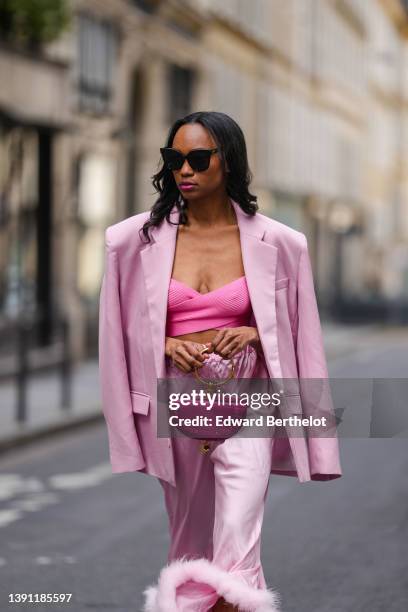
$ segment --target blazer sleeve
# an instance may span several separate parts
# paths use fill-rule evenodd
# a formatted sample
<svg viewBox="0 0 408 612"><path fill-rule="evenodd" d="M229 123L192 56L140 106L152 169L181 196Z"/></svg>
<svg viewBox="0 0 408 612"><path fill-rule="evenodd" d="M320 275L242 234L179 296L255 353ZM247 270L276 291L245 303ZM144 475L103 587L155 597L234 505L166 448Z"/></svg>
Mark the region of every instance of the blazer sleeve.
<svg viewBox="0 0 408 612"><path fill-rule="evenodd" d="M101 286L99 308L99 329L98 336L99 372L102 406L102 410L106 421L109 443L110 459L113 473L137 471L144 468L145 464L136 429L132 407L129 384L127 364L125 355L120 300L117 254L109 245L106 229L105 236L105 268Z"/></svg>
<svg viewBox="0 0 408 612"><path fill-rule="evenodd" d="M342 476L340 461L334 409L330 388L329 379L321 326L314 286L312 268L308 250L307 239L303 233L303 237L299 259L297 282L297 318L295 326L295 343L298 374L300 381L302 408L303 416L326 416L331 425L328 431L329 437L322 437L323 432L316 427L308 437L308 447L311 475L312 480L330 480Z"/></svg>

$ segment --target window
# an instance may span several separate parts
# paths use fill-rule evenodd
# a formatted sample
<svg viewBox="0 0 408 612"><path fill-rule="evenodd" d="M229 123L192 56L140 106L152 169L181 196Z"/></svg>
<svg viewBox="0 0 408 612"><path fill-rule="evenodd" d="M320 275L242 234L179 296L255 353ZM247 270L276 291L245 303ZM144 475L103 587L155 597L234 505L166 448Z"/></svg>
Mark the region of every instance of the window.
<svg viewBox="0 0 408 612"><path fill-rule="evenodd" d="M149 14L153 13L156 9L156 7L155 3L151 0L132 0L132 3L138 8L144 12Z"/></svg>
<svg viewBox="0 0 408 612"><path fill-rule="evenodd" d="M79 20L79 104L81 110L99 114L109 112L111 106L113 87L113 81L117 44L117 33L113 24L84 15L80 15Z"/></svg>
<svg viewBox="0 0 408 612"><path fill-rule="evenodd" d="M177 66L173 64L169 66L168 90L169 94L168 107L168 115L167 119L170 124L174 122L177 119L191 112L194 76L193 70Z"/></svg>

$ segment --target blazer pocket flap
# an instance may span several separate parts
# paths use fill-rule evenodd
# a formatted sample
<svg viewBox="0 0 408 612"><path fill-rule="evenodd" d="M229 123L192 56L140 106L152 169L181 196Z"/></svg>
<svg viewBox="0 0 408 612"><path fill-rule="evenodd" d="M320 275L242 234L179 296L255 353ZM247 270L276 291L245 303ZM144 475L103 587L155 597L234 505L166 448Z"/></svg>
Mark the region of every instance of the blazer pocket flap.
<svg viewBox="0 0 408 612"><path fill-rule="evenodd" d="M151 396L145 393L131 390L130 393L131 394L132 408L134 413L147 415L149 411L150 403Z"/></svg>
<svg viewBox="0 0 408 612"><path fill-rule="evenodd" d="M275 290L277 290L288 287L289 283L289 278L287 277L283 278L282 278L275 281Z"/></svg>

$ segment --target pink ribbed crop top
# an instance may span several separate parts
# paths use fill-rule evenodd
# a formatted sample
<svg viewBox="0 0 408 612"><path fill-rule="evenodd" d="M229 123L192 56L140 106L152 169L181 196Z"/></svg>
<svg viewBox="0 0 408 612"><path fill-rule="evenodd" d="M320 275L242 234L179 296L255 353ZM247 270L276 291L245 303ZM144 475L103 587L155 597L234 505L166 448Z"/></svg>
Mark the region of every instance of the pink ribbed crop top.
<svg viewBox="0 0 408 612"><path fill-rule="evenodd" d="M168 304L166 326L166 336L176 336L203 330L226 327L236 327L248 325L252 313L252 309L245 276L243 276L227 284L212 291L203 294L181 282L171 278L168 295Z"/></svg>

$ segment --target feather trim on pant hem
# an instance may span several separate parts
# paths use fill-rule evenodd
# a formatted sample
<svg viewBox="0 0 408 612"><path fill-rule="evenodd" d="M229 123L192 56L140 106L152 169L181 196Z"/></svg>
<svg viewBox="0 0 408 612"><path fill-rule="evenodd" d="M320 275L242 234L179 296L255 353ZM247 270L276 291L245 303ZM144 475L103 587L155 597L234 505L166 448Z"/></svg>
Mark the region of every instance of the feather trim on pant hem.
<svg viewBox="0 0 408 612"><path fill-rule="evenodd" d="M249 585L234 574L220 568L206 558L189 560L183 557L168 564L161 570L158 581L157 586L151 585L144 590L145 601L143 612L179 612L176 599L176 591L177 587L189 580L210 585L216 592L228 602L239 607L240 612L280 612L280 594L272 589L258 589Z"/></svg>

